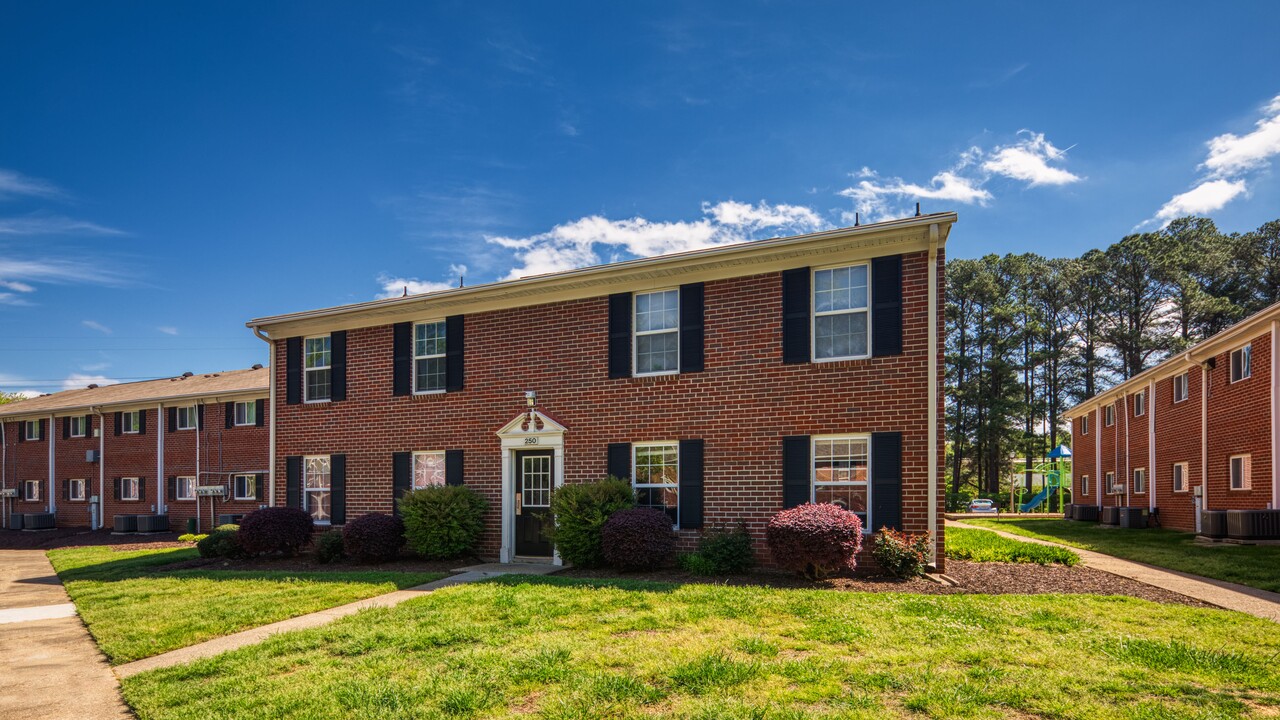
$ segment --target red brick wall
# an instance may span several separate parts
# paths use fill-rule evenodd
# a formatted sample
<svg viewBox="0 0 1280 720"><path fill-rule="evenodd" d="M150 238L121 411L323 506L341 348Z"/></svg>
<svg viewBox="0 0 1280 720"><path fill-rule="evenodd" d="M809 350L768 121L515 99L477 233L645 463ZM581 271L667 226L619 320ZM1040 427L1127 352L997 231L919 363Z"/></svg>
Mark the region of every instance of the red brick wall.
<svg viewBox="0 0 1280 720"><path fill-rule="evenodd" d="M223 402L206 403L203 430L176 430L164 436L165 490L168 495L168 477L197 475L197 434L199 449L199 485L222 485L227 488L227 500L212 500L213 523L222 514L246 514L267 503L265 490L262 501L238 501L234 499L234 490L231 477L237 474L264 474L263 483L268 482L265 476L269 471L269 427L246 426L225 428L226 408ZM166 498L171 527L180 531L185 530L186 520L196 516L198 506L201 532L210 528L211 499L207 498L197 500L179 500ZM265 395L260 400L260 411L265 412L269 404Z"/></svg>
<svg viewBox="0 0 1280 720"><path fill-rule="evenodd" d="M707 526L744 521L759 539L767 519L781 508L781 436L897 431L903 432L903 524L910 531L926 530L927 254L904 256L904 355L855 361L785 365L781 361L781 279L776 273L705 283L705 372L660 377L609 379L607 367L608 303L605 297L467 315L466 320L466 390L445 394L405 397L392 396L392 326L386 325L348 331L348 399L343 402L278 406L277 415L276 502L285 503L285 458L292 455L347 454L347 518L391 509L392 454L399 451L465 449L465 481L492 502L481 552L496 557L500 544L501 449L496 432L524 409L524 390L537 390L540 409L566 426L564 481L580 483L605 476L608 443L702 438L705 442L705 519ZM285 342L274 343L276 383L285 388ZM937 395L940 438L942 397ZM944 462L939 442L938 467Z"/></svg>
<svg viewBox="0 0 1280 720"><path fill-rule="evenodd" d="M1142 507L1148 506L1150 491L1150 459L1149 455L1150 421L1149 407L1144 408L1144 415L1134 416L1137 399L1136 392L1126 397L1124 403L1124 419L1123 428L1128 437L1127 460L1128 467L1123 478L1127 494L1120 498L1123 503L1129 506ZM1146 487L1142 493L1137 493L1134 481L1134 470L1142 468L1147 471ZM1150 395L1149 386L1143 386L1142 391L1147 393L1146 399L1149 405Z"/></svg>
<svg viewBox="0 0 1280 720"><path fill-rule="evenodd" d="M60 428L48 428L46 432L46 440L19 442L20 422L6 422L4 426L4 475L6 487L18 488L20 496L22 483L28 480L40 480L40 498L38 502L24 502L19 499L6 499L11 512L26 513L46 512L48 501L48 463L49 441L56 429L60 432Z"/></svg>
<svg viewBox="0 0 1280 720"><path fill-rule="evenodd" d="M1115 472L1117 480L1123 477L1125 470L1123 460L1123 441L1120 432L1123 428L1122 405L1115 402L1115 423L1109 427L1105 426L1105 410L1099 407L1097 424L1099 428L1101 443L1100 450L1101 466L1098 473L1098 481L1102 483L1101 506L1123 505L1123 496L1109 495L1105 480L1107 472Z"/></svg>
<svg viewBox="0 0 1280 720"><path fill-rule="evenodd" d="M1204 507L1213 510L1266 508L1271 499L1270 398L1271 340L1269 332L1252 341L1251 378L1230 384L1230 351L1216 355L1216 367L1209 371L1208 444L1208 462ZM1229 457L1238 454L1250 454L1252 462L1252 490L1229 490Z"/></svg>
<svg viewBox="0 0 1280 720"><path fill-rule="evenodd" d="M1155 477L1158 509L1162 526L1182 530L1194 531L1195 523L1192 488L1201 483L1201 407L1202 397L1201 368L1195 364L1187 367L1187 400L1173 404L1173 377L1156 382L1156 470ZM1173 492L1172 464L1187 463L1184 492Z"/></svg>
<svg viewBox="0 0 1280 720"><path fill-rule="evenodd" d="M1097 413L1093 411L1090 415L1090 426L1088 435L1082 434L1082 426L1083 418L1073 418L1071 427L1072 437L1072 489L1071 502L1078 504L1096 504L1096 489L1098 480L1096 470L1096 438L1098 431ZM1085 493L1082 487L1082 479L1085 475L1089 478L1089 493Z"/></svg>

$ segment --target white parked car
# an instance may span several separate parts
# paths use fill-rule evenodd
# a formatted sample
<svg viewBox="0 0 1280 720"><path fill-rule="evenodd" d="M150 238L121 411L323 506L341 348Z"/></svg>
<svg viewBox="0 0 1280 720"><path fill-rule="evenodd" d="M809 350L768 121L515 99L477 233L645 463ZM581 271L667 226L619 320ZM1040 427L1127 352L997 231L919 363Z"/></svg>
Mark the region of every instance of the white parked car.
<svg viewBox="0 0 1280 720"><path fill-rule="evenodd" d="M969 513L993 514L998 514L999 511L994 502L988 499L974 499L969 503L968 510Z"/></svg>

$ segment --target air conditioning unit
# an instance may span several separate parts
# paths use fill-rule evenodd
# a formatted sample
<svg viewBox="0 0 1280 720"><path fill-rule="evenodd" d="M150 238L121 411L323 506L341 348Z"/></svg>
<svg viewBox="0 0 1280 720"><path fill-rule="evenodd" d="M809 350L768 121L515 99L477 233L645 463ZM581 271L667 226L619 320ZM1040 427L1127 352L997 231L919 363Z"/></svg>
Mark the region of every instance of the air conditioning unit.
<svg viewBox="0 0 1280 720"><path fill-rule="evenodd" d="M93 463L98 462L99 458L99 451L95 449L86 450L85 455L85 462L89 463Z"/></svg>

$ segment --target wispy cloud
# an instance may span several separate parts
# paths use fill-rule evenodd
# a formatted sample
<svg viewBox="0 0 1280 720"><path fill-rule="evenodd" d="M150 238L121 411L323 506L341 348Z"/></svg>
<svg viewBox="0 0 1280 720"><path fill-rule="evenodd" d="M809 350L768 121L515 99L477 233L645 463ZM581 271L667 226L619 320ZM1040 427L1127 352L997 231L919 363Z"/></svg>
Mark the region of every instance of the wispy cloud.
<svg viewBox="0 0 1280 720"><path fill-rule="evenodd" d="M423 280L416 278L397 277L386 273L380 274L377 278L377 282L383 290L375 296L380 299L399 297L406 294L412 295L440 291L458 287L459 280L465 277L468 269L466 265L451 264L447 270L449 280Z"/></svg>
<svg viewBox="0 0 1280 720"><path fill-rule="evenodd" d="M97 236L118 236L128 234L123 231L95 223L62 216L42 214L31 214L27 216L0 218L0 235L23 236L64 235Z"/></svg>
<svg viewBox="0 0 1280 720"><path fill-rule="evenodd" d="M176 336L180 333L176 327L168 326L158 326L156 329L157 331L166 335Z"/></svg>
<svg viewBox="0 0 1280 720"><path fill-rule="evenodd" d="M72 373L62 381L62 390L82 389L91 384L96 384L100 386L104 386L118 384L119 381L100 375L96 375L79 373Z"/></svg>
<svg viewBox="0 0 1280 720"><path fill-rule="evenodd" d="M1280 154L1280 94L1261 107L1261 116L1255 123L1254 130L1244 135L1225 133L1212 138L1206 144L1208 151L1206 158L1199 167L1203 175L1190 190L1175 195L1160 208L1153 217L1138 226L1159 223L1163 227L1176 218L1191 214L1206 214L1219 210L1238 197L1248 193L1249 185L1258 174L1269 168L1273 158Z"/></svg>
<svg viewBox="0 0 1280 720"><path fill-rule="evenodd" d="M1030 63L1022 62L992 75L991 76L978 79L970 83L970 87L977 88L986 88L993 87L1004 84L1026 70L1030 65Z"/></svg>
<svg viewBox="0 0 1280 720"><path fill-rule="evenodd" d="M37 178L30 177L13 170L0 168L0 199L5 199L13 197L25 197L56 198L64 196L64 192L51 182Z"/></svg>
<svg viewBox="0 0 1280 720"><path fill-rule="evenodd" d="M30 288L32 283L87 283L109 285L117 285L124 282L124 277L114 270L101 265L68 260L44 258L34 259L25 259L0 255L0 280L7 288L15 284Z"/></svg>
<svg viewBox="0 0 1280 720"><path fill-rule="evenodd" d="M105 334L112 334L112 329L94 320L83 320L81 324L85 327L99 332Z"/></svg>

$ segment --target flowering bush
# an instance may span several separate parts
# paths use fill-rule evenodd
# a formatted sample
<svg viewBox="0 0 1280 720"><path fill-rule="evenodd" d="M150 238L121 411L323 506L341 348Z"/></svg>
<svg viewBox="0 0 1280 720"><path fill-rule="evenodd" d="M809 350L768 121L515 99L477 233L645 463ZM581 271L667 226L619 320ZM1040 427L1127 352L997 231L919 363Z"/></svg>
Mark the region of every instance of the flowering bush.
<svg viewBox="0 0 1280 720"><path fill-rule="evenodd" d="M876 539L872 554L880 566L887 572L898 577L918 577L925 573L931 538L929 533L908 533L883 527Z"/></svg>
<svg viewBox="0 0 1280 720"><path fill-rule="evenodd" d="M290 556L309 543L313 527L313 520L310 514L298 508L282 507L271 507L257 510L245 516L241 522L238 534L240 544L248 555L259 555L274 552L280 552Z"/></svg>
<svg viewBox="0 0 1280 720"><path fill-rule="evenodd" d="M343 545L346 554L363 562L381 562L394 559L406 542L404 524L399 517L380 513L371 513L359 517L346 524L342 531Z"/></svg>
<svg viewBox="0 0 1280 720"><path fill-rule="evenodd" d="M779 512L770 519L766 531L766 541L777 564L784 569L795 570L808 579L814 580L842 571L853 571L856 567L856 555L861 550L862 536L862 523L857 515L832 504L814 504L810 503Z"/></svg>
<svg viewBox="0 0 1280 720"><path fill-rule="evenodd" d="M670 517L664 512L651 508L632 508L615 511L604 524L601 533L603 558L612 566L624 570L645 570L662 566L670 557L675 547L675 538Z"/></svg>

